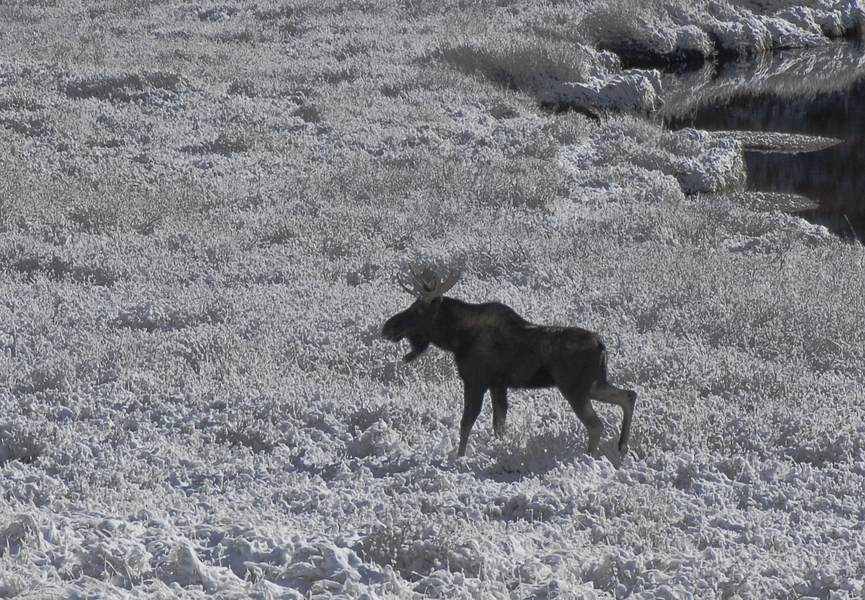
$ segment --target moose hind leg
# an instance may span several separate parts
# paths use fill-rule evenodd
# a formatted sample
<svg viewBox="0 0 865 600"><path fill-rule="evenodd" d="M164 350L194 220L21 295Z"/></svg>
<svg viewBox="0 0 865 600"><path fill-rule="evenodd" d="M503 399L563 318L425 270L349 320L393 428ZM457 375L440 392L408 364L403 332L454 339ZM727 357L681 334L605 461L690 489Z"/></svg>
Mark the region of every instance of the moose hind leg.
<svg viewBox="0 0 865 600"><path fill-rule="evenodd" d="M464 409L460 429L460 439L457 456L461 457L465 455L468 438L472 428L480 413L486 388L465 384L464 391Z"/></svg>
<svg viewBox="0 0 865 600"><path fill-rule="evenodd" d="M506 416L508 408L507 397L507 387L494 387L490 391L493 408L493 429L497 437L502 437L504 433L505 429Z"/></svg>
<svg viewBox="0 0 865 600"><path fill-rule="evenodd" d="M569 391L562 390L562 391L579 420L584 424L587 429L589 438L588 451L593 457L597 458L599 454L598 451L599 444L603 431L603 424L591 404L588 393L584 391Z"/></svg>
<svg viewBox="0 0 865 600"><path fill-rule="evenodd" d="M620 406L623 412L623 416L620 439L618 445L619 452L623 454L627 453L628 449L629 434L637 396L636 391L620 389L605 382L595 382L590 391L590 396L599 401Z"/></svg>

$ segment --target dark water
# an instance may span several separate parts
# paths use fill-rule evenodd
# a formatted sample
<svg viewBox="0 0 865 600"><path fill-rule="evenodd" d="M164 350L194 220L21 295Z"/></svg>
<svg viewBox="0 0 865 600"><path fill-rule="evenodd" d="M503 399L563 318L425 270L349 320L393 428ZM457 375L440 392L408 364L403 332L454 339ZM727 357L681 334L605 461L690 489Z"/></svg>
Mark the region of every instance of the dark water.
<svg viewBox="0 0 865 600"><path fill-rule="evenodd" d="M682 86L679 106L671 106L664 120L672 128L693 127L715 131L735 130L791 133L839 138L843 143L821 151L793 154L745 152L748 175L748 189L753 191L795 193L817 201L819 208L797 214L813 222L824 225L842 237L865 241L865 52L861 46L849 44L815 50L791 51L766 58L721 66L717 70L692 76L691 80L679 78L672 86ZM699 93L686 96L686 87L698 81Z"/></svg>

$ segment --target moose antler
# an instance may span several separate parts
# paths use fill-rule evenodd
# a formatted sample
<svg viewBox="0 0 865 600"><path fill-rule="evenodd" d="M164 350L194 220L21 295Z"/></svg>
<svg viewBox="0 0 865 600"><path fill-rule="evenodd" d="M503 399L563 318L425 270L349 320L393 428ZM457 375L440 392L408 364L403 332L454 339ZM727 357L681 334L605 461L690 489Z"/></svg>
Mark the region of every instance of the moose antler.
<svg viewBox="0 0 865 600"><path fill-rule="evenodd" d="M423 271L420 276L416 275L410 265L409 267L410 279L415 289L410 289L400 282L400 285L404 290L413 295L417 295L423 299L428 303L441 296L455 285L460 276L459 270L448 276L448 278L439 282L437 275L432 269L428 268Z"/></svg>

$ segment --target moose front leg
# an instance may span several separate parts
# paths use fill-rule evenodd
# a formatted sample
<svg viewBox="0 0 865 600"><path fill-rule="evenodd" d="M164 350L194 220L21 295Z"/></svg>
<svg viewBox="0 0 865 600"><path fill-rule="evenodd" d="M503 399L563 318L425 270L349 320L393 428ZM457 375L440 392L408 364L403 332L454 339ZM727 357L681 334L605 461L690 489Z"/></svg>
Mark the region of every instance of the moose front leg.
<svg viewBox="0 0 865 600"><path fill-rule="evenodd" d="M507 387L492 387L490 391L493 408L493 429L497 437L501 437L504 435L506 418L508 408L507 397Z"/></svg>
<svg viewBox="0 0 865 600"><path fill-rule="evenodd" d="M467 443L470 432L481 411L484 396L486 392L486 388L482 386L474 386L466 383L464 387L464 409L461 421L460 434L460 440L457 455L459 457L463 457L466 451Z"/></svg>

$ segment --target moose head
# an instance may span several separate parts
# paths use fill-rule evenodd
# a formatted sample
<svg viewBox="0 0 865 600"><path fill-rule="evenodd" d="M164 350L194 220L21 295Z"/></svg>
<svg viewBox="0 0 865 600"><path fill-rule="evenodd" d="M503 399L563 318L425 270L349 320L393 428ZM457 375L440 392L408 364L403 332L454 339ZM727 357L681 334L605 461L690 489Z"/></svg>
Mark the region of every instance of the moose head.
<svg viewBox="0 0 865 600"><path fill-rule="evenodd" d="M427 268L419 276L409 267L409 281L411 288L400 282L400 286L407 292L417 297L414 303L406 310L392 317L384 324L381 335L384 339L396 342L408 337L412 350L403 357L404 362L410 362L424 352L432 340L432 335L436 325L436 320L442 301L443 294L451 289L460 278L459 272L453 273L441 282L433 269Z"/></svg>

